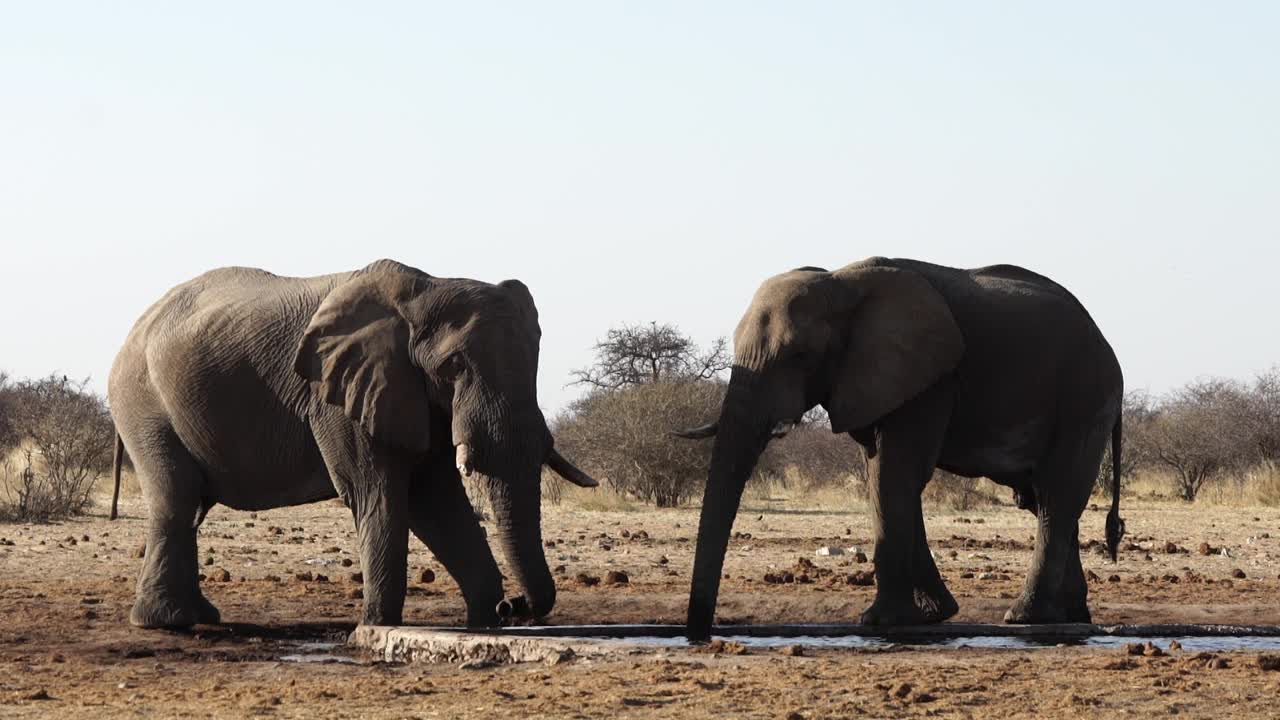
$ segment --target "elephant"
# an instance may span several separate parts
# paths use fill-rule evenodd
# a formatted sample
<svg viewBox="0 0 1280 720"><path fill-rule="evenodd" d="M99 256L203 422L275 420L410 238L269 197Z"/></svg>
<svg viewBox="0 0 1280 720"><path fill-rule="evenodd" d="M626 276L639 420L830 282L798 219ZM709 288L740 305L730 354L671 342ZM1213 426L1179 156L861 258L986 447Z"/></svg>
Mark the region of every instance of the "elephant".
<svg viewBox="0 0 1280 720"><path fill-rule="evenodd" d="M1047 277L1011 264L962 270L914 260L873 257L832 271L807 266L769 278L759 288L734 331L734 363L718 419L705 427L674 431L683 438L715 437L700 519L687 617L687 636L695 642L709 638L729 534L749 475L768 441L817 405L827 411L832 433L846 433L865 449L870 464L869 499L874 535L875 599L859 618L862 624L877 626L942 622L959 611L928 549L920 496L936 467L964 477L985 477L1014 489L1019 504L1039 517L1034 556L1023 590L1003 618L1010 623L1088 622L1087 587L1079 556L1078 521L1087 504L1110 435L1113 456L1112 501L1106 528L1107 547L1114 561L1124 527L1118 511L1123 375L1113 350L1083 305L1067 290Z"/></svg>
<svg viewBox="0 0 1280 720"><path fill-rule="evenodd" d="M540 485L543 464L573 483L594 487L595 481L558 453L536 399L536 378L541 332L531 291L517 279L490 284L474 280L437 277L385 258L356 271L310 277L285 277L245 266L215 269L172 289L141 315L112 364L107 391L118 437L115 472L118 485L121 447L132 460L150 513L144 557L130 623L147 628L219 623L221 614L201 593L197 571L196 530L217 502L238 510L263 510L341 497L352 513L365 582L361 624L394 626L403 620L409 532L423 541L462 589L469 626L493 626L505 621L546 616L555 603L556 588L544 556L540 523ZM489 493L499 542L523 594L504 601L502 576L461 481L473 475Z"/></svg>

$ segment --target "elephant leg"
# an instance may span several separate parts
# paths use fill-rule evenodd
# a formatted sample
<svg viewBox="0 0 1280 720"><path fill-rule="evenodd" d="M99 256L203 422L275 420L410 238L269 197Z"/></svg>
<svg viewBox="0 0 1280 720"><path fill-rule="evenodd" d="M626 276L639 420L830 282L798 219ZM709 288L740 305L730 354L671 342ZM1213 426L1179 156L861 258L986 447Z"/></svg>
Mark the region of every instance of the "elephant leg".
<svg viewBox="0 0 1280 720"><path fill-rule="evenodd" d="M148 530L142 570L137 583L135 602L130 613L130 622L139 628L186 627L197 624L215 624L220 622L220 613L202 594L199 587L196 533L201 511L201 489L205 481L199 467L171 430L166 428L153 434L159 440L150 446L129 448L149 507Z"/></svg>
<svg viewBox="0 0 1280 720"><path fill-rule="evenodd" d="M951 394L941 387L935 387L912 400L883 419L878 428L877 453L871 464L870 500L875 541L874 562L877 588L875 600L862 615L860 622L869 625L900 625L939 621L954 614L958 607L945 587L929 552L924 529L920 494L934 470L942 445L953 401Z"/></svg>
<svg viewBox="0 0 1280 720"><path fill-rule="evenodd" d="M451 455L441 454L432 458L423 477L415 477L410 489L409 518L411 531L423 542L459 585L467 607L467 623L469 627L490 627L498 625L497 605L503 598L502 577L484 533L477 519Z"/></svg>
<svg viewBox="0 0 1280 720"><path fill-rule="evenodd" d="M914 602L923 615L923 621L932 623L944 621L954 616L959 610L958 603L946 587L928 546L922 510L918 502L916 510L913 570Z"/></svg>
<svg viewBox="0 0 1280 720"><path fill-rule="evenodd" d="M312 429L336 490L351 509L364 576L364 592L361 625L397 625L401 623L406 587L409 522L409 488L410 468L392 459L389 452L347 421L331 413L312 418Z"/></svg>
<svg viewBox="0 0 1280 720"><path fill-rule="evenodd" d="M1040 623L1089 622L1091 618L1087 603L1088 590L1079 555L1078 524L1091 492L1109 429L1102 426L1060 438L1032 480L1037 500L1038 523L1035 552L1022 594L1005 614L1005 623Z"/></svg>

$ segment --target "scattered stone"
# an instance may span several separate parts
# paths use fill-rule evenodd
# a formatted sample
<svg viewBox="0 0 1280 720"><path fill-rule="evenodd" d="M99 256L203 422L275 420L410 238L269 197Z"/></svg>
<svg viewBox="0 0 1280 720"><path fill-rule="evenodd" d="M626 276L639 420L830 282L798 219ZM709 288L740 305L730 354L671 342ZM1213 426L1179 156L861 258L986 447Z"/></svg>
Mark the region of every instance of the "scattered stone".
<svg viewBox="0 0 1280 720"><path fill-rule="evenodd" d="M1143 645L1142 655L1149 657L1161 657L1166 655L1163 649L1150 642L1148 642Z"/></svg>
<svg viewBox="0 0 1280 720"><path fill-rule="evenodd" d="M801 713L797 711L791 711L785 716L785 720L806 720L805 716Z"/></svg>
<svg viewBox="0 0 1280 720"><path fill-rule="evenodd" d="M977 575L977 579L982 580L990 580L997 579L997 574L990 572L983 572Z"/></svg>
<svg viewBox="0 0 1280 720"><path fill-rule="evenodd" d="M781 652L784 656L793 657L801 657L805 655L805 650L804 646L798 645L789 645L782 648Z"/></svg>
<svg viewBox="0 0 1280 720"><path fill-rule="evenodd" d="M494 666L495 662L488 660L474 659L461 663L459 666L460 669L469 670L475 670L486 669Z"/></svg>
<svg viewBox="0 0 1280 720"><path fill-rule="evenodd" d="M720 639L714 639L698 650L704 653L708 653L732 655L744 655L748 653L747 647L741 643L736 641L727 641Z"/></svg>
<svg viewBox="0 0 1280 720"><path fill-rule="evenodd" d="M304 582L308 582L313 581L314 577L310 571L305 571L303 572L295 573L294 577L296 581Z"/></svg>
<svg viewBox="0 0 1280 720"><path fill-rule="evenodd" d="M891 692L892 695L900 699L904 699L911 693L914 688L910 683L902 682L895 686Z"/></svg>
<svg viewBox="0 0 1280 720"><path fill-rule="evenodd" d="M347 593L347 597L351 599L363 599L363 589L360 587L350 589Z"/></svg>
<svg viewBox="0 0 1280 720"><path fill-rule="evenodd" d="M846 584L856 586L871 586L875 585L875 576L873 572L867 571L857 571L846 576Z"/></svg>
<svg viewBox="0 0 1280 720"><path fill-rule="evenodd" d="M1259 668L1264 671L1280 671L1280 655L1259 655L1256 660Z"/></svg>
<svg viewBox="0 0 1280 720"><path fill-rule="evenodd" d="M1209 556L1215 553L1215 549L1206 542L1202 542L1198 547L1198 554L1202 556Z"/></svg>
<svg viewBox="0 0 1280 720"><path fill-rule="evenodd" d="M231 574L224 568L220 568L211 572L209 579L212 582L231 582Z"/></svg>
<svg viewBox="0 0 1280 720"><path fill-rule="evenodd" d="M24 700L33 701L43 701L52 700L52 698L44 688L24 696Z"/></svg>
<svg viewBox="0 0 1280 720"><path fill-rule="evenodd" d="M845 552L841 547L822 546L815 551L815 555L820 557L841 556L845 554Z"/></svg>
<svg viewBox="0 0 1280 720"><path fill-rule="evenodd" d="M926 692L922 692L912 696L912 701L918 703L928 703L936 700L935 696Z"/></svg>
<svg viewBox="0 0 1280 720"><path fill-rule="evenodd" d="M618 570L611 570L607 572L604 581L606 585L624 585L629 584L629 577L626 572Z"/></svg>
<svg viewBox="0 0 1280 720"><path fill-rule="evenodd" d="M348 580L352 583L359 584L363 584L363 573L359 571L353 572L348 575Z"/></svg>
<svg viewBox="0 0 1280 720"><path fill-rule="evenodd" d="M1209 669L1217 670L1230 668L1230 663L1228 659L1220 657L1215 657L1208 661L1206 667Z"/></svg>
<svg viewBox="0 0 1280 720"><path fill-rule="evenodd" d="M145 557L146 548L145 544L144 544L137 547L132 553L132 558L140 559Z"/></svg>
<svg viewBox="0 0 1280 720"><path fill-rule="evenodd" d="M1180 651L1183 649L1181 644L1177 639L1170 641L1169 648L1169 652Z"/></svg>
<svg viewBox="0 0 1280 720"><path fill-rule="evenodd" d="M575 581L580 585L588 587L595 586L601 582L599 577L590 575L584 572L579 572L575 578Z"/></svg>
<svg viewBox="0 0 1280 720"><path fill-rule="evenodd" d="M315 582L330 582L330 578L326 575L322 574L315 574L314 579Z"/></svg>
<svg viewBox="0 0 1280 720"><path fill-rule="evenodd" d="M264 577L264 580L271 582L281 582L281 577L277 575L273 574L269 574Z"/></svg>
<svg viewBox="0 0 1280 720"><path fill-rule="evenodd" d="M974 579L974 573L966 571L966 572L961 573L960 578L963 579Z"/></svg>
<svg viewBox="0 0 1280 720"><path fill-rule="evenodd" d="M1123 650L1126 655L1137 656L1143 655L1144 651L1144 646L1138 643L1128 643L1123 646Z"/></svg>
<svg viewBox="0 0 1280 720"><path fill-rule="evenodd" d="M866 554L862 551L858 551L853 554L853 561L860 564L868 562L868 558ZM950 557L955 558L957 555L953 550L950 554Z"/></svg>
<svg viewBox="0 0 1280 720"><path fill-rule="evenodd" d="M351 567L354 563L351 558L342 558L339 564L343 567Z"/></svg>
<svg viewBox="0 0 1280 720"><path fill-rule="evenodd" d="M207 556L204 561L204 565L209 566L214 564L215 560L213 556Z"/></svg>
<svg viewBox="0 0 1280 720"><path fill-rule="evenodd" d="M1093 570L1087 570L1086 573L1086 579L1090 582L1101 582L1101 577L1097 575Z"/></svg>
<svg viewBox="0 0 1280 720"><path fill-rule="evenodd" d="M1112 574L1107 578L1107 582L1112 583L1118 583L1121 581L1121 577L1117 574Z"/></svg>
<svg viewBox="0 0 1280 720"><path fill-rule="evenodd" d="M1163 551L1167 554L1176 554L1180 552L1180 548L1172 541L1167 541L1163 547Z"/></svg>
<svg viewBox="0 0 1280 720"><path fill-rule="evenodd" d="M430 584L434 582L436 578L436 576L433 570L429 568L423 568L418 574L417 581L422 584Z"/></svg>
<svg viewBox="0 0 1280 720"><path fill-rule="evenodd" d="M1231 577L1238 579L1245 579L1247 574L1241 569L1237 568L1232 570Z"/></svg>

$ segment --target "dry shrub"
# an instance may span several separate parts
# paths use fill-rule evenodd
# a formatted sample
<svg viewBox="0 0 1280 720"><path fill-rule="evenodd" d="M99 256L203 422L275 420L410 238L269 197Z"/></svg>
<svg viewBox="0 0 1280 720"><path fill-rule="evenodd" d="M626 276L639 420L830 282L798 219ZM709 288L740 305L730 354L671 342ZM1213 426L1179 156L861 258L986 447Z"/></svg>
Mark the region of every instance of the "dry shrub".
<svg viewBox="0 0 1280 720"><path fill-rule="evenodd" d="M998 495L1001 487L986 478L968 478L959 476L940 470L936 470L933 477L926 487L922 495L923 503L927 506L957 511L968 511L979 508L997 506L1003 504Z"/></svg>
<svg viewBox="0 0 1280 720"><path fill-rule="evenodd" d="M64 377L50 376L39 381L25 381L5 389L5 411L14 436L22 439L16 454L9 456L0 468L0 483L4 486L5 496L0 514L20 520L47 520L81 513L89 504L94 484L110 470L115 431L103 398L87 390L88 381L73 382Z"/></svg>
<svg viewBox="0 0 1280 720"><path fill-rule="evenodd" d="M616 492L656 503L660 507L674 507L700 492L707 476L712 443L708 441L690 441L670 436L670 430L705 424L717 417L724 394L724 383L710 381L680 381L635 385L616 390L598 390L577 401L554 424L556 447L586 471L606 483Z"/></svg>

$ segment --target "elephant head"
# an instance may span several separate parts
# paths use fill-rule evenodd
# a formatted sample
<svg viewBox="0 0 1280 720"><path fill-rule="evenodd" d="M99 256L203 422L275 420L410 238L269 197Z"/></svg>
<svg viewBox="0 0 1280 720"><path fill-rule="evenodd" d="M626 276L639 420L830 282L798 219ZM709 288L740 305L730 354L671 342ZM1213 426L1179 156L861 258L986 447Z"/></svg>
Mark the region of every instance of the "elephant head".
<svg viewBox="0 0 1280 720"><path fill-rule="evenodd" d="M438 278L408 267L382 260L332 290L315 312L299 344L293 369L309 380L325 402L340 407L377 445L416 457L451 449L462 476L478 475L486 485L495 516L498 539L524 595L516 606L537 618L548 613L555 603L555 586L544 556L540 525L540 483L543 464L577 485L594 486L596 482L557 453L536 397L536 380L541 332L536 308L528 288L517 279L491 284L471 280ZM436 432L447 426L449 437L432 437L432 417L450 419L435 424Z"/></svg>
<svg viewBox="0 0 1280 720"><path fill-rule="evenodd" d="M686 438L716 436L701 514L688 613L688 637L694 641L709 637L728 538L745 483L772 434L819 404L828 411L833 432L864 430L956 367L965 343L944 299L923 276L907 270L886 266L873 259L832 272L808 266L770 278L760 286L734 333L734 367L718 421L704 427L675 433Z"/></svg>

